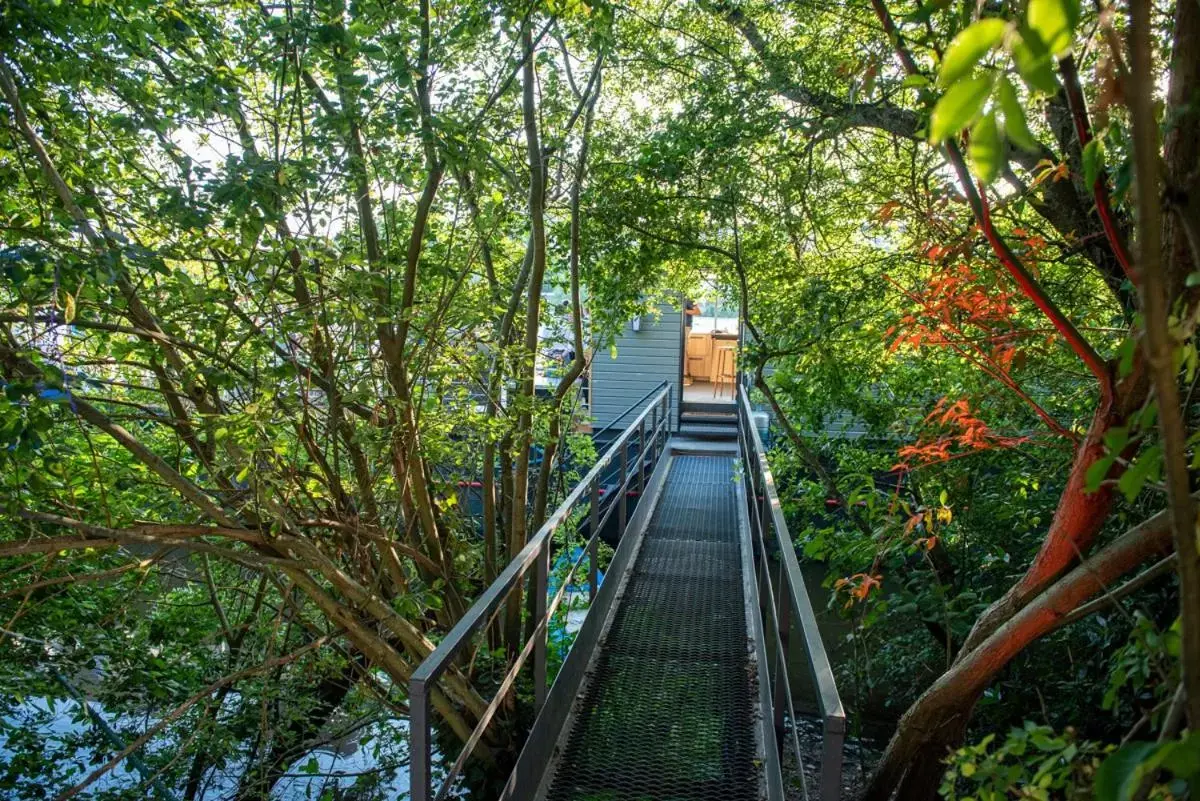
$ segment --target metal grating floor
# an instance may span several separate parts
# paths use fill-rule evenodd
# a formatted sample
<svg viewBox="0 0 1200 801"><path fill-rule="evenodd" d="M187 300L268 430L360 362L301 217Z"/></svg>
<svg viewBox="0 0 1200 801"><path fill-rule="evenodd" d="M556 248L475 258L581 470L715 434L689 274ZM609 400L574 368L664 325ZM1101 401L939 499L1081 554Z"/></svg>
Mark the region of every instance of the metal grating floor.
<svg viewBox="0 0 1200 801"><path fill-rule="evenodd" d="M744 606L735 488L732 457L676 456L606 638L602 642L549 787L546 801L757 801L761 796L761 774L756 731L756 694Z"/></svg>

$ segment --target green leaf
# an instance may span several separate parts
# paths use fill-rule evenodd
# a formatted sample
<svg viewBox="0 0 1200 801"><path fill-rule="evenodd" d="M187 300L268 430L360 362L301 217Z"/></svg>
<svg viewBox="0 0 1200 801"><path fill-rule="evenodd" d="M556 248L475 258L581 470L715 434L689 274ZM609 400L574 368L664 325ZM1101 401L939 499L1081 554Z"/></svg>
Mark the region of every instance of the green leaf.
<svg viewBox="0 0 1200 801"><path fill-rule="evenodd" d="M1161 448L1157 445L1149 448L1121 475L1117 485L1128 501L1134 500L1141 491L1147 480L1158 479L1161 463Z"/></svg>
<svg viewBox="0 0 1200 801"><path fill-rule="evenodd" d="M1053 66L1051 54L1038 34L1024 27L1019 37L1014 38L1011 48L1013 59L1019 73L1029 87L1047 94L1053 94L1058 91L1059 85Z"/></svg>
<svg viewBox="0 0 1200 801"><path fill-rule="evenodd" d="M1161 745L1154 742L1134 742L1124 746L1107 758L1102 764L1097 772L1094 790L1096 801L1128 801L1133 798L1138 789L1142 779L1149 771L1156 770L1160 761L1158 753L1164 745L1175 745L1171 743Z"/></svg>
<svg viewBox="0 0 1200 801"><path fill-rule="evenodd" d="M1052 54L1061 55L1071 48L1073 31L1079 20L1080 10L1078 0L1030 0L1027 10L1027 18L1030 28L1038 34Z"/></svg>
<svg viewBox="0 0 1200 801"><path fill-rule="evenodd" d="M1038 145L1027 124L1025 113L1020 103L1015 87L1007 76L1001 76L997 83L996 95L1001 109L1004 115L1004 129L1007 139L1017 146L1028 151L1034 151L1038 150Z"/></svg>
<svg viewBox="0 0 1200 801"><path fill-rule="evenodd" d="M1099 459L1090 466L1086 472L1085 477L1085 487L1087 492L1095 492L1106 478L1114 460L1115 456L1109 456Z"/></svg>
<svg viewBox="0 0 1200 801"><path fill-rule="evenodd" d="M998 45L1003 37L1007 24L1001 19L989 18L980 20L959 33L946 50L938 77L938 85L944 87L948 86L970 73L982 57Z"/></svg>
<svg viewBox="0 0 1200 801"><path fill-rule="evenodd" d="M1089 187L1094 185L1105 163L1105 148L1103 140L1098 137L1088 142L1082 152L1082 161L1085 183Z"/></svg>
<svg viewBox="0 0 1200 801"><path fill-rule="evenodd" d="M972 125L980 113L988 97L992 79L981 76L956 82L939 100L932 113L930 125L930 141L936 145L966 127Z"/></svg>
<svg viewBox="0 0 1200 801"><path fill-rule="evenodd" d="M980 118L972 128L968 150L968 156L973 170L977 177L986 184L991 183L999 172L1003 162L1003 141L993 112Z"/></svg>
<svg viewBox="0 0 1200 801"><path fill-rule="evenodd" d="M1106 447L1110 452L1118 452L1123 451L1129 440L1129 428L1122 426L1116 426L1111 428L1104 434L1103 440Z"/></svg>
<svg viewBox="0 0 1200 801"><path fill-rule="evenodd" d="M1183 739L1175 744L1173 748L1162 757L1162 766L1173 774L1177 778L1193 780L1200 775L1200 732L1192 731L1184 735Z"/></svg>
<svg viewBox="0 0 1200 801"><path fill-rule="evenodd" d="M1122 341L1117 350L1118 358L1118 375L1123 378L1128 376L1132 373L1134 357L1137 347L1137 341L1131 337Z"/></svg>

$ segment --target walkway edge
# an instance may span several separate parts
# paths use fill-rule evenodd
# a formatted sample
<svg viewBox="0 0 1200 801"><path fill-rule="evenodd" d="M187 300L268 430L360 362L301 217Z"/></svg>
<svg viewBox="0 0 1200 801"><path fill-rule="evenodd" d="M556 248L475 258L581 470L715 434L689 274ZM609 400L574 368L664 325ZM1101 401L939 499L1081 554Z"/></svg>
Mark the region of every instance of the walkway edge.
<svg viewBox="0 0 1200 801"><path fill-rule="evenodd" d="M581 697L594 660L601 650L599 645L607 634L616 608L637 559L647 526L658 503L674 459L667 442L664 454L649 477L643 494L627 525L625 535L619 543L607 573L608 579L601 583L597 596L548 694L544 707L533 723L529 735L498 801L528 801L528 797L514 795L519 788L537 787L536 799L544 797L558 760L562 735L576 715L575 703Z"/></svg>
<svg viewBox="0 0 1200 801"><path fill-rule="evenodd" d="M784 797L780 751L773 723L768 712L771 708L769 672L770 666L765 647L765 634L759 609L760 601L746 495L745 465L740 457L735 460L740 472L735 492L742 568L743 596L748 631L751 635L750 647L752 664L754 664L758 695L756 714L758 721L758 747L763 759L765 783L765 798L769 801L783 801Z"/></svg>

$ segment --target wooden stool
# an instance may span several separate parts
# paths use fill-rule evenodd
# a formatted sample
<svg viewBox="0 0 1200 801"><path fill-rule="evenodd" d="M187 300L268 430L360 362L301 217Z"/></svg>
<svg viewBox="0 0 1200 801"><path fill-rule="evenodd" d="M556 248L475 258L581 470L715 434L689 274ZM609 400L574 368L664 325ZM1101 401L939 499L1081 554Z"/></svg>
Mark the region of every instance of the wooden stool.
<svg viewBox="0 0 1200 801"><path fill-rule="evenodd" d="M725 345L716 348L716 352L714 376L714 396L723 395L723 387L727 382L731 388L731 396L736 374L736 345Z"/></svg>

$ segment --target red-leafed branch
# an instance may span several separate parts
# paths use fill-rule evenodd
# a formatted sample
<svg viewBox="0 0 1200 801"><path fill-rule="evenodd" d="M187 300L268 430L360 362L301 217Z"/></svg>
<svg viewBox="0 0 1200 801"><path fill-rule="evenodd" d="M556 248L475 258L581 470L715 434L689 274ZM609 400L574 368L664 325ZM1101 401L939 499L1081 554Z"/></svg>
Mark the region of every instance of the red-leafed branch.
<svg viewBox="0 0 1200 801"><path fill-rule="evenodd" d="M1113 390L1113 375L1107 363L1083 336L1069 319L1053 302L1016 254L996 230L992 221L988 201L981 185L978 190L971 180L961 149L954 142L947 142L946 150L959 176L980 227L996 255L1022 291L1044 314L1097 379L1105 399L1111 398Z"/></svg>
<svg viewBox="0 0 1200 801"><path fill-rule="evenodd" d="M955 140L946 140L945 151L958 177L979 226L999 260L1026 296L1042 311L1096 378L1106 401L1113 395L1113 376L1106 362L1082 335L1066 315L1055 305L1020 259L994 228L984 192L977 188L970 175L961 149ZM911 75L921 75L917 64L904 45L899 32L883 0L871 0L873 8L903 67Z"/></svg>
<svg viewBox="0 0 1200 801"><path fill-rule="evenodd" d="M885 278L912 302L922 308L925 313L959 340L943 336L937 344L943 344L996 380L1023 402L1030 406L1037 416L1055 433L1073 440L1077 438L1075 434L1063 426L1031 397L1010 374L1005 365L992 355L970 342L967 333L944 314L939 314L926 299L906 289L889 276ZM893 348L900 343L899 339L893 344Z"/></svg>
<svg viewBox="0 0 1200 801"><path fill-rule="evenodd" d="M1120 231L1113 216L1108 189L1109 178L1106 169L1100 168L1093 183L1092 190L1097 212L1110 245L1117 260L1125 273L1134 284L1138 284L1138 279ZM1073 123L1081 150L1086 148L1093 138L1085 100L1080 85L1076 66L1073 56L1069 55L1059 61L1060 70Z"/></svg>

